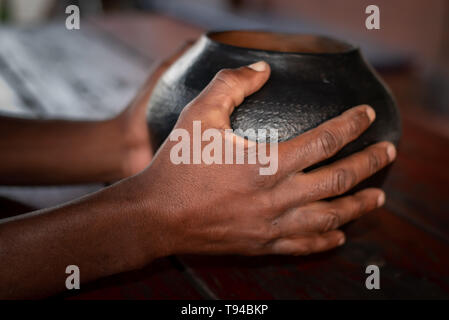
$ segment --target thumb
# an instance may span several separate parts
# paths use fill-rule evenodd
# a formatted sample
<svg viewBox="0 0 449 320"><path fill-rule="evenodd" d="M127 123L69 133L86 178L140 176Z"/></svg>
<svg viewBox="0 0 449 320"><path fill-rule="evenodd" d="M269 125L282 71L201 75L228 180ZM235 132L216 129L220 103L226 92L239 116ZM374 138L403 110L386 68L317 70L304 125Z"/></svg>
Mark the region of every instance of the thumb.
<svg viewBox="0 0 449 320"><path fill-rule="evenodd" d="M252 94L261 88L266 82L270 75L270 67L265 61L260 61L247 66L242 67L235 69L224 69L218 72L211 82L208 85L192 102L189 109L198 109L200 114L208 113L212 110L213 120L220 122L225 120L229 127L229 117L237 106L243 102L244 98Z"/></svg>

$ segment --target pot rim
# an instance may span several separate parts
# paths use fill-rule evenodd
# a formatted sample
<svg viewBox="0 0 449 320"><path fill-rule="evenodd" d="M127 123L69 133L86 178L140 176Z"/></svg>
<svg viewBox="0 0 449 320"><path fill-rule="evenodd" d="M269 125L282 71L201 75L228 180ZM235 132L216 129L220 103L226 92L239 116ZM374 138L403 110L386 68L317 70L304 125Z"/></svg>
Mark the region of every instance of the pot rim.
<svg viewBox="0 0 449 320"><path fill-rule="evenodd" d="M273 53L285 55L304 56L333 56L344 55L360 51L360 47L349 42L341 40L337 38L321 34L303 33L278 32L259 29L230 29L228 30L212 30L205 33L201 36L215 45L230 48L236 50L252 51L262 53ZM285 51L264 49L252 48L229 44L212 38L213 35L227 33L230 32L255 33L261 33L277 35L292 36L312 36L320 39L339 43L339 44L348 48L340 51L328 52L312 52L290 51Z"/></svg>

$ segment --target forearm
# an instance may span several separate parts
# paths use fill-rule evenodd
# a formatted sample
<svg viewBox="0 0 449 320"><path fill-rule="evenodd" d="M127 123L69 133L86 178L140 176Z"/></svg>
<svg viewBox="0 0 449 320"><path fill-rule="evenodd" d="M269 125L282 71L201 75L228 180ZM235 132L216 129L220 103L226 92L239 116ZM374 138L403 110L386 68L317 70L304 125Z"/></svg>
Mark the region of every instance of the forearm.
<svg viewBox="0 0 449 320"><path fill-rule="evenodd" d="M65 290L66 268L69 264L79 266L81 282L86 282L109 275L138 268L162 254L156 247L151 247L157 242L152 240L153 233L142 230L154 230L151 226L151 213L143 211L143 206L131 195L140 193L138 183L131 183L125 180L102 191L62 207L35 212L10 220L0 222L0 298L23 298L45 296Z"/></svg>
<svg viewBox="0 0 449 320"><path fill-rule="evenodd" d="M120 122L115 120L101 121L36 120L0 117L0 184L53 184L113 181L123 177L123 173L126 169L123 159L129 148Z"/></svg>

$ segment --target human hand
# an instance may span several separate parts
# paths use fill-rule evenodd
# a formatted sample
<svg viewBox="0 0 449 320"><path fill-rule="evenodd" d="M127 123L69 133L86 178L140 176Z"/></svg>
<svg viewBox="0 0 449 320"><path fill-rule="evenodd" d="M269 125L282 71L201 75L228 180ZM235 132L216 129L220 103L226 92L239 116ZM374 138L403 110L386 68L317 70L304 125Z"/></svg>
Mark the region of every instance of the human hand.
<svg viewBox="0 0 449 320"><path fill-rule="evenodd" d="M210 129L218 129L213 139L240 149L247 158L256 148L256 153L263 152L263 143L252 142L227 131L230 127L230 114L246 97L259 89L267 81L270 71L267 63L262 62L248 67L221 71L196 99L184 109L173 131L161 147L148 168L137 175L120 181L98 192L67 204L2 221L0 231L2 239L0 251L0 297L26 297L45 296L64 289L66 265L76 264L83 273L83 281L90 281L102 277L142 267L156 258L173 254L235 254L252 255L275 254L302 255L330 249L340 245L345 241L344 234L337 230L340 226L383 204L386 196L380 189L365 189L351 196L345 196L329 201L322 200L345 194L354 186L394 160L396 148L389 142L378 143L329 165L305 172L303 170L332 156L346 144L355 139L375 120L374 110L367 106L359 106L291 140L270 146L270 158L278 163L271 175L261 175L261 168L266 169L266 164L257 157L258 161L229 164L207 163L207 158L198 164L175 164L173 160L180 133L192 136L194 121L200 121L203 134ZM194 140L187 139L187 146L192 146L194 158L208 148L203 136L198 148ZM88 147L77 161L91 160ZM83 140L76 134L71 139L77 142ZM78 124L69 132L78 133ZM39 278L34 276L36 270L41 270ZM67 127L67 123L60 123L55 126Z"/></svg>
<svg viewBox="0 0 449 320"><path fill-rule="evenodd" d="M144 236L140 237L144 252L157 252L157 256L188 253L261 255L272 254L304 255L331 249L345 243L345 235L337 228L384 204L385 196L382 190L371 188L329 201L325 199L345 194L357 184L392 162L396 155L395 146L389 142L378 143L329 165L318 168L306 173L302 170L331 157L365 131L375 119L375 112L371 107L364 105L353 108L313 129L293 139L278 144L278 160L279 168L274 175L260 175L261 164L174 164L171 160L171 152L177 141L166 140L147 169L129 181L134 191L134 202L139 209ZM260 62L252 66L220 71L202 93L185 108L174 129L184 129L192 135L192 121L200 121L202 129L217 128L222 133L230 127L230 116L236 106L242 103L245 98L261 88L269 77L270 69L266 63ZM243 144L248 154L252 143L233 134L233 146ZM224 133L221 137L224 146Z"/></svg>
<svg viewBox="0 0 449 320"><path fill-rule="evenodd" d="M183 45L171 56L167 59L159 63L155 63L155 67L137 94L124 111L119 114L116 118L112 120L122 133L125 140L126 151L123 158L123 178L139 172L145 168L150 162L153 156L154 150L152 149L150 136L152 132L149 132L146 120L146 113L148 101L159 79L169 67L193 45L194 41L190 40Z"/></svg>

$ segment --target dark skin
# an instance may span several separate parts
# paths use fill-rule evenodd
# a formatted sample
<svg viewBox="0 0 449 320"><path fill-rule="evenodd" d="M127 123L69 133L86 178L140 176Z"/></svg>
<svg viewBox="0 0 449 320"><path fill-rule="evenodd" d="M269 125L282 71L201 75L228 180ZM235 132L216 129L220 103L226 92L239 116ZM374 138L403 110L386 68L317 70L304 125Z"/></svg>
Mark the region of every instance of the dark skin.
<svg viewBox="0 0 449 320"><path fill-rule="evenodd" d="M278 155L279 169L274 175L264 176L259 175L260 164L220 165L175 165L170 160L170 151L176 141L166 140L147 167L151 153L149 149L142 153L134 150L140 159L137 165L119 165L117 170L103 170L104 159L96 159L102 151L90 141L91 149L78 144L84 155L74 160L77 164L76 169L64 175L64 164L56 168L66 178L48 178L46 174L54 174L51 157L42 156L40 165L47 169L45 174L37 172L37 165L28 170L33 183L52 182L75 178L80 182L107 179L113 180L141 171L96 193L59 207L46 209L0 222L0 298L43 297L65 289L65 266L74 264L80 267L82 283L117 273L141 268L158 258L176 254L227 254L260 255L270 254L303 255L332 249L345 243L345 237L338 227L384 204L385 195L381 189L368 189L330 201L322 200L344 194L354 186L392 162L397 154L391 142L378 143L333 164L304 173L304 169L333 155L367 129L375 118L374 110L368 106L358 106L306 133L279 145ZM192 121L201 121L203 130L210 128L225 129L230 127L230 113L249 95L260 89L269 78L270 68L266 63L260 62L256 65L220 71L203 92L184 109L175 127L185 129L192 133ZM19 165L7 160L8 170L1 168L1 176L6 173L6 182L13 183L34 160L25 160ZM157 71L136 101L144 105L158 76ZM38 151L53 147L49 136L40 149L28 150L30 159ZM248 146L248 142L235 136L232 143ZM85 141L81 133L74 134L72 142ZM126 111L118 117L133 118L133 111ZM104 143L113 136L112 131L105 130ZM11 137L13 142L25 147L19 138ZM144 124L144 117L138 111L135 116ZM7 141L0 148L13 147ZM69 130L57 124L57 130ZM21 137L28 137L25 127ZM60 156L54 147L53 156Z"/></svg>

